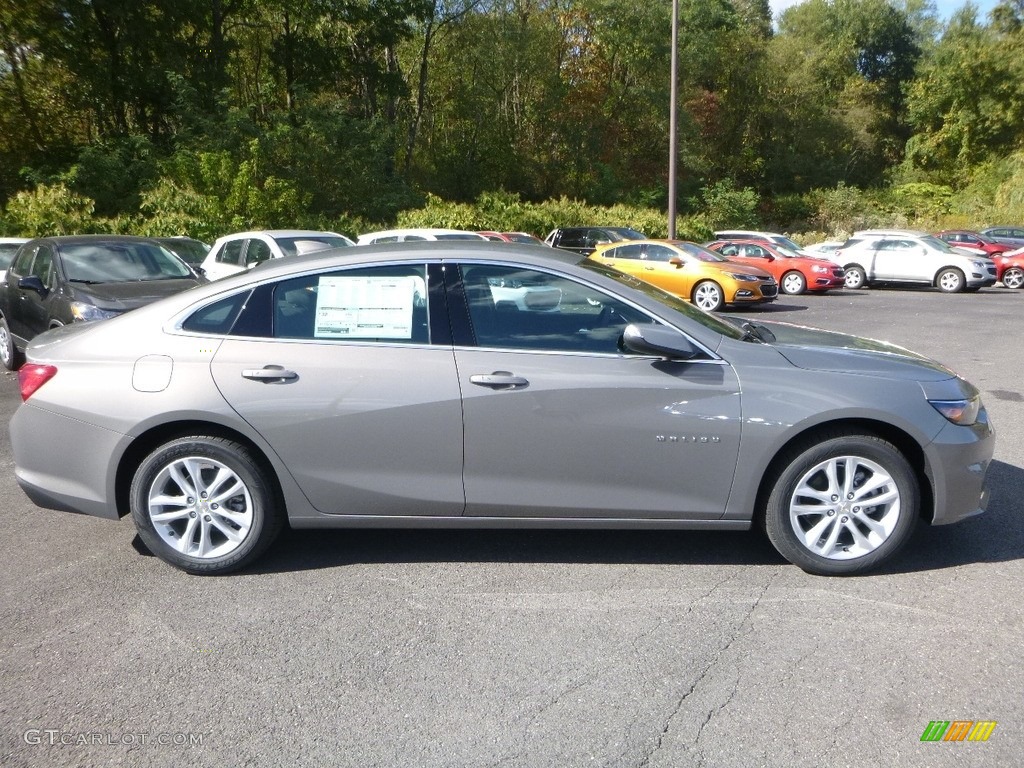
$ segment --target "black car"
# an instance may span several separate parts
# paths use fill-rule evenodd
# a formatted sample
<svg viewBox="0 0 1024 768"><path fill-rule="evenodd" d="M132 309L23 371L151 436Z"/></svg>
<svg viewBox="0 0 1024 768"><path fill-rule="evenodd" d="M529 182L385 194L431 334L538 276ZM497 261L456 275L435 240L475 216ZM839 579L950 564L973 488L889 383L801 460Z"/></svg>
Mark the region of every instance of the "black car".
<svg viewBox="0 0 1024 768"><path fill-rule="evenodd" d="M646 235L630 228L624 227L605 227L588 226L584 227L568 227L556 229L549 233L544 242L551 246L576 252L585 255L591 255L598 245L628 240L646 240Z"/></svg>
<svg viewBox="0 0 1024 768"><path fill-rule="evenodd" d="M193 267L199 269L210 250L211 246L198 240L182 236L173 237L157 237L153 239Z"/></svg>
<svg viewBox="0 0 1024 768"><path fill-rule="evenodd" d="M42 238L29 241L20 247L0 286L0 361L9 371L19 367L22 352L33 337L51 328L80 321L100 320L118 315L207 281L181 259L152 239L138 237L106 235L85 235Z"/></svg>

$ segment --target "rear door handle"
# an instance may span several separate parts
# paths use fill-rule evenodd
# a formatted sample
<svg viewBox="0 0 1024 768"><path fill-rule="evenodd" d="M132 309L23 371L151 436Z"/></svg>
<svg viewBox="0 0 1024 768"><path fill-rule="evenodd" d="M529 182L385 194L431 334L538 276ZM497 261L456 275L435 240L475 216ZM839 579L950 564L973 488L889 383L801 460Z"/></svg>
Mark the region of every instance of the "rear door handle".
<svg viewBox="0 0 1024 768"><path fill-rule="evenodd" d="M470 382L476 385L502 390L519 389L527 387L530 383L527 379L517 376L505 371L497 371L491 374L479 374L470 376Z"/></svg>
<svg viewBox="0 0 1024 768"><path fill-rule="evenodd" d="M268 365L261 369L244 369L241 373L242 377L249 379L266 383L282 383L293 380L298 379L298 375L295 371L288 370L278 365Z"/></svg>

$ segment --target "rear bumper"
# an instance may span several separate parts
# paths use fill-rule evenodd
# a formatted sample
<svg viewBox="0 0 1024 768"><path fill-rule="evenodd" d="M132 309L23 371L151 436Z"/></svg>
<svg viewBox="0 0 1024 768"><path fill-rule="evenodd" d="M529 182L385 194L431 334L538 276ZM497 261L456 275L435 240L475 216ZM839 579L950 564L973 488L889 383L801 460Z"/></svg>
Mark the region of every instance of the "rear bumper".
<svg viewBox="0 0 1024 768"><path fill-rule="evenodd" d="M18 483L32 502L41 507L118 520L119 514L115 503L113 457L122 451L124 443L131 439L126 436L24 403L16 412L10 421L10 434L15 464L15 475Z"/></svg>

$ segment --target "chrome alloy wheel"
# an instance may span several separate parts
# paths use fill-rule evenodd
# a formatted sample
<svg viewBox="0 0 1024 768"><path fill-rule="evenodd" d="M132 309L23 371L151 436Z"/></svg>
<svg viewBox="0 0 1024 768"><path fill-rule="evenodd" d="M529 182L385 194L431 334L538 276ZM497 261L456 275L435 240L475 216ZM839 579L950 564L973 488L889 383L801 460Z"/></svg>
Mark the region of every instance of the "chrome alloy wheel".
<svg viewBox="0 0 1024 768"><path fill-rule="evenodd" d="M693 301L698 307L707 311L716 311L721 308L724 303L724 297L721 289L716 283L709 281L703 281L694 289Z"/></svg>
<svg viewBox="0 0 1024 768"><path fill-rule="evenodd" d="M225 464L207 457L190 456L177 459L168 464L158 473L150 487L147 499L148 515L158 536L168 545L182 554L201 559L221 557L233 551L245 541L253 524L253 502L249 490L237 474Z"/></svg>
<svg viewBox="0 0 1024 768"><path fill-rule="evenodd" d="M1004 272L1002 279L1004 286L1013 289L1019 289L1024 287L1024 270L1018 267L1012 267Z"/></svg>
<svg viewBox="0 0 1024 768"><path fill-rule="evenodd" d="M893 477L879 463L857 456L837 456L815 465L801 477L789 502L789 520L797 539L809 552L831 560L847 560L864 556L874 551L889 538L900 519L901 501L899 490Z"/></svg>

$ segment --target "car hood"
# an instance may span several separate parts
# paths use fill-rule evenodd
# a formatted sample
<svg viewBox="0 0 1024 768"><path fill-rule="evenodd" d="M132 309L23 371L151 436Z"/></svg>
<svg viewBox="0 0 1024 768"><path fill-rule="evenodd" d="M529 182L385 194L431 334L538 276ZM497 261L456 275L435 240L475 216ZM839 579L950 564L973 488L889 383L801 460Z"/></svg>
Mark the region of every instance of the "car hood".
<svg viewBox="0 0 1024 768"><path fill-rule="evenodd" d="M931 359L891 343L847 334L782 323L757 323L769 329L776 336L771 345L793 365L799 368L810 370L876 375L920 381L939 381L957 377L955 373Z"/></svg>
<svg viewBox="0 0 1024 768"><path fill-rule="evenodd" d="M138 308L200 284L199 280L192 278L174 279L122 282L88 284L74 284L74 299L88 301L103 309L115 311L127 311Z"/></svg>

